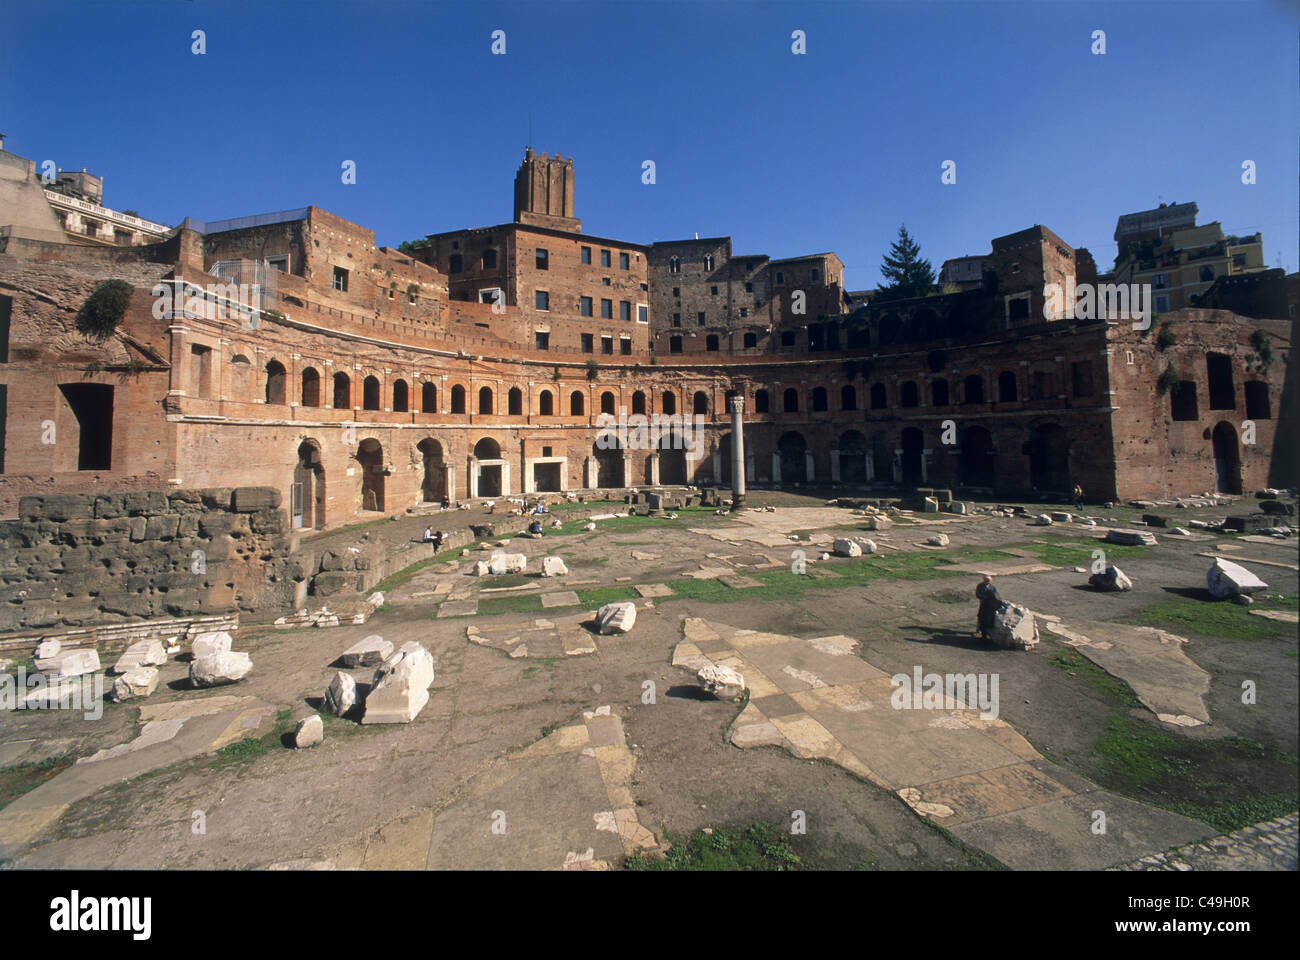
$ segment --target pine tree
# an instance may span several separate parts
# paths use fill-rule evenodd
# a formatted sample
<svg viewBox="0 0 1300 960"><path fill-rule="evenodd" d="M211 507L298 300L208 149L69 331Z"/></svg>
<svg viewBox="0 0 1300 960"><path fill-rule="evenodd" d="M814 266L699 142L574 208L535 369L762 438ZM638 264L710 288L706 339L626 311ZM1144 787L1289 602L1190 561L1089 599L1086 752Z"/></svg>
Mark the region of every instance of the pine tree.
<svg viewBox="0 0 1300 960"><path fill-rule="evenodd" d="M920 246L910 236L905 226L901 224L897 241L892 244L889 253L882 259L881 274L888 283L877 295L877 299L892 300L923 296L929 293L933 287L935 279L934 271L930 262L920 258Z"/></svg>

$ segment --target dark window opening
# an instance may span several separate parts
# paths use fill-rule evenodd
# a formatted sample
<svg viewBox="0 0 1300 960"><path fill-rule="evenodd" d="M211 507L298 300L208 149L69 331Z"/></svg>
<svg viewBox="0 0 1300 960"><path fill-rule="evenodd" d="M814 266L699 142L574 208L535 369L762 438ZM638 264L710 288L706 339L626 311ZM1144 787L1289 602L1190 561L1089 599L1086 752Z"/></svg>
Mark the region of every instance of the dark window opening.
<svg viewBox="0 0 1300 960"><path fill-rule="evenodd" d="M949 385L946 379L941 378L932 381L932 401L934 406L946 406L950 404L950 398Z"/></svg>
<svg viewBox="0 0 1300 960"><path fill-rule="evenodd" d="M521 416L523 413L523 395L521 390L517 386L508 392L507 403L508 401L508 415L515 416Z"/></svg>
<svg viewBox="0 0 1300 960"><path fill-rule="evenodd" d="M451 391L451 414L464 414L466 411L465 388L460 385L454 385Z"/></svg>
<svg viewBox="0 0 1300 960"><path fill-rule="evenodd" d="M748 349L757 347L757 335L754 333L746 333L743 340L744 348Z"/></svg>
<svg viewBox="0 0 1300 960"><path fill-rule="evenodd" d="M1171 391L1171 420L1176 421L1196 421L1199 417L1196 385L1194 381L1180 381Z"/></svg>
<svg viewBox="0 0 1300 960"><path fill-rule="evenodd" d="M111 470L111 458L113 417L113 386L98 384L64 384L60 389L77 424L76 448L77 452L77 470Z"/></svg>
<svg viewBox="0 0 1300 960"><path fill-rule="evenodd" d="M965 378L963 386L964 388L964 403L969 404L977 404L985 402L984 397L983 380L981 376L977 375L972 375Z"/></svg>
<svg viewBox="0 0 1300 960"><path fill-rule="evenodd" d="M1235 392L1232 373L1231 358L1225 354L1209 353L1207 357L1207 371L1209 387L1209 402L1211 410L1235 409Z"/></svg>
<svg viewBox="0 0 1300 960"><path fill-rule="evenodd" d="M1017 399L1017 384L1015 374L1010 371L1005 371L1000 374L998 379L999 393L999 402L1015 402Z"/></svg>
<svg viewBox="0 0 1300 960"><path fill-rule="evenodd" d="M682 336L674 336L670 338L670 353L674 354L678 354L682 353Z"/></svg>
<svg viewBox="0 0 1300 960"><path fill-rule="evenodd" d="M380 387L378 379L373 376L367 376L363 382L363 409L368 410L379 410L380 406Z"/></svg>
<svg viewBox="0 0 1300 960"><path fill-rule="evenodd" d="M770 409L769 395L766 389L761 389L755 392L755 412L760 413L768 413Z"/></svg>
<svg viewBox="0 0 1300 960"><path fill-rule="evenodd" d="M717 335L709 335L706 339L706 350L708 351L715 352L719 350L719 339Z"/></svg>
<svg viewBox="0 0 1300 960"><path fill-rule="evenodd" d="M797 389L789 388L784 391L783 398L783 406L784 412L798 412L799 406L799 401Z"/></svg>
<svg viewBox="0 0 1300 960"><path fill-rule="evenodd" d="M537 270L549 270L549 259L548 250L541 248L537 248L535 252L535 265Z"/></svg>
<svg viewBox="0 0 1300 960"><path fill-rule="evenodd" d="M1245 386L1246 415L1247 419L1271 419L1271 413L1269 391L1269 385L1263 381L1246 381Z"/></svg>
<svg viewBox="0 0 1300 960"><path fill-rule="evenodd" d="M902 384L900 388L900 403L902 407L917 407L919 404L919 391L916 383L912 381L907 381Z"/></svg>
<svg viewBox="0 0 1300 960"><path fill-rule="evenodd" d="M877 383L872 386L870 392L870 405L871 409L885 409L887 405L886 392L885 385Z"/></svg>
<svg viewBox="0 0 1300 960"><path fill-rule="evenodd" d="M348 271L340 267L333 267L333 289L343 292L347 292L348 288Z"/></svg>
<svg viewBox="0 0 1300 960"><path fill-rule="evenodd" d="M493 414L493 394L491 388L487 386L480 388L478 406L479 404L479 413L489 415Z"/></svg>
<svg viewBox="0 0 1300 960"><path fill-rule="evenodd" d="M268 362L265 369L266 377L265 400L267 404L281 405L286 402L286 385L285 381L286 373L285 368L277 361L273 360Z"/></svg>

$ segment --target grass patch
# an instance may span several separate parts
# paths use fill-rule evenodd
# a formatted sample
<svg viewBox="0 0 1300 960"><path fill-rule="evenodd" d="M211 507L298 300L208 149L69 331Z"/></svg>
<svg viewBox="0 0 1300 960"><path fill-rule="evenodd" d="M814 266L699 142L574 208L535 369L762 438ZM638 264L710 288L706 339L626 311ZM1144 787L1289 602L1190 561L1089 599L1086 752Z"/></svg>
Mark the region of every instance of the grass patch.
<svg viewBox="0 0 1300 960"><path fill-rule="evenodd" d="M295 726L291 719L292 711L288 708L278 711L272 731L258 738L240 740L227 745L217 752L214 759L207 765L211 768L221 768L245 762L266 754L274 747L281 745L283 736Z"/></svg>
<svg viewBox="0 0 1300 960"><path fill-rule="evenodd" d="M1034 554L1044 563L1064 567L1083 566L1091 569L1094 551L1099 550L1103 551L1108 562L1136 556L1144 556L1150 550L1150 546L1142 545L1129 546L1109 543L1099 539L1061 539L1055 542L1043 544L1037 543L1027 543L1020 545L1027 551Z"/></svg>
<svg viewBox="0 0 1300 960"><path fill-rule="evenodd" d="M1226 833L1297 809L1296 758L1250 739L1236 736L1213 740L1189 739L1129 715L1117 713L1109 719L1105 733L1094 747L1094 779L1102 787L1199 820Z"/></svg>
<svg viewBox="0 0 1300 960"><path fill-rule="evenodd" d="M1107 697L1115 703L1127 707L1138 707L1141 703L1126 682L1112 675L1072 648L1065 647L1055 652L1048 662L1052 665L1063 669L1081 679L1088 686Z"/></svg>
<svg viewBox="0 0 1300 960"><path fill-rule="evenodd" d="M613 602L639 599L639 595L629 586L609 586L577 591L580 606L595 608Z"/></svg>
<svg viewBox="0 0 1300 960"><path fill-rule="evenodd" d="M1180 634L1195 634L1202 637L1238 640L1264 640L1278 638L1295 640L1295 625L1251 615L1246 608L1227 600L1221 601L1171 594L1168 598L1145 608L1136 615L1138 622Z"/></svg>
<svg viewBox="0 0 1300 960"><path fill-rule="evenodd" d="M651 860L638 853L626 859L625 866L631 870L662 871L783 871L795 869L801 864L800 858L793 852L784 834L769 823L756 823L743 830L716 828L710 836L699 831L685 839L667 837L673 845L663 859Z"/></svg>
<svg viewBox="0 0 1300 960"><path fill-rule="evenodd" d="M0 809L17 798L51 779L65 769L73 764L75 759L65 754L52 757L33 763L20 763L0 768Z"/></svg>
<svg viewBox="0 0 1300 960"><path fill-rule="evenodd" d="M441 553L419 561L387 577L368 591L367 596L376 592L387 592L410 581L420 571L436 563L460 559L460 548L447 549Z"/></svg>

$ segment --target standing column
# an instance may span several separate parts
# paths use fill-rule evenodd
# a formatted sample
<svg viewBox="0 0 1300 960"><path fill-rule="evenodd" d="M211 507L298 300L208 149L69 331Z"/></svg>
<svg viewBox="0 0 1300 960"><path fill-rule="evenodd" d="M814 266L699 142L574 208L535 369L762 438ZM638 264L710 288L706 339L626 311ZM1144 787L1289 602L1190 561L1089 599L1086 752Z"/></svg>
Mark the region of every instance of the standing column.
<svg viewBox="0 0 1300 960"><path fill-rule="evenodd" d="M733 493L731 510L735 511L744 506L746 494L746 484L745 469L746 463L743 433L743 422L744 400L743 396L736 396L731 398L729 405L732 419L732 442L731 446L732 466L732 489Z"/></svg>

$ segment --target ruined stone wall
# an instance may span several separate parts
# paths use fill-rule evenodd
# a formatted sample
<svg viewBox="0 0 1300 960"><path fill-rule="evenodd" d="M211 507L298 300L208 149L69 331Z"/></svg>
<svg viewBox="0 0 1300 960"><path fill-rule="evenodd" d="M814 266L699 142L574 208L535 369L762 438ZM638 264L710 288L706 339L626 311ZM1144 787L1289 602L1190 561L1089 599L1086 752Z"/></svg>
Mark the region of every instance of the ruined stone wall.
<svg viewBox="0 0 1300 960"><path fill-rule="evenodd" d="M21 499L16 520L0 521L0 580L4 596L0 606L0 631L123 622L140 619L278 609L293 603L305 576L292 556L293 546L278 491L259 487L101 494L61 494Z"/></svg>
<svg viewBox="0 0 1300 960"><path fill-rule="evenodd" d="M1188 496L1216 489L1214 432L1222 423L1230 433L1238 464L1228 466L1229 484L1246 493L1269 487L1291 486L1297 482L1294 451L1287 455L1285 437L1294 437L1294 380L1296 359L1291 354L1291 324L1285 321L1249 320L1224 311L1185 309L1160 316L1146 334L1118 325L1109 361L1116 421L1116 481L1122 497ZM1229 357L1232 383L1217 407L1211 394L1208 357L1212 354ZM1251 340L1258 329L1268 335L1273 360L1265 366ZM1191 396L1159 387L1159 379L1166 370L1174 371ZM1267 408L1248 407L1247 390L1267 393ZM1160 347L1161 326L1166 322L1175 342ZM1247 444L1246 420L1252 422L1256 442Z"/></svg>

